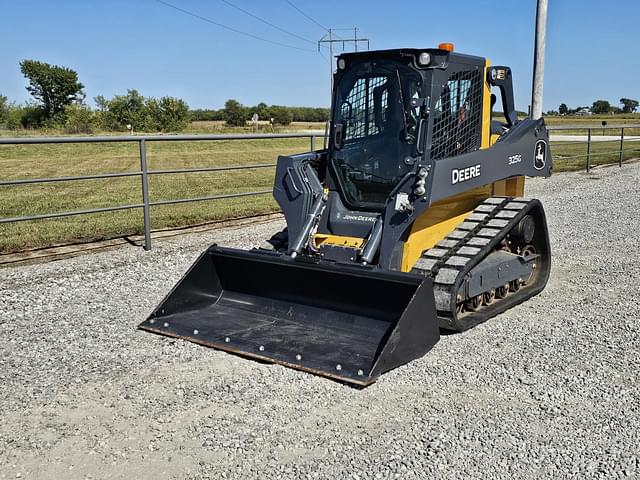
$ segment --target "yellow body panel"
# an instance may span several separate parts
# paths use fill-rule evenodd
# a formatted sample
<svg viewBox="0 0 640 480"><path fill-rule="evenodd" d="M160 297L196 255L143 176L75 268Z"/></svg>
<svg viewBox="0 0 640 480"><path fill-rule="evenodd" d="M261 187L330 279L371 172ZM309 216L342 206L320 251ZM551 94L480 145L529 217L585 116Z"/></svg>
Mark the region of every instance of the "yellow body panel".
<svg viewBox="0 0 640 480"><path fill-rule="evenodd" d="M487 75L487 71L490 65L488 58L485 64L485 97L483 101L484 112L488 112L483 117L483 138L482 148L486 148L492 146L498 139L500 135L494 134L490 134L490 124L491 120L490 109L490 96L491 94L489 85L486 81ZM502 180L494 183L492 195L501 196L524 196L524 191L525 177L516 177L511 179ZM488 141L485 145L485 135Z"/></svg>
<svg viewBox="0 0 640 480"><path fill-rule="evenodd" d="M328 234L324 234L316 233L313 237L313 241L316 248L323 244L327 244L353 248L360 248L364 243L365 239L356 237L340 236Z"/></svg>
<svg viewBox="0 0 640 480"><path fill-rule="evenodd" d="M441 240L469 215L479 204L492 195L492 185L490 184L442 200L434 203L417 218L412 227L403 249L401 271L410 271L425 250L431 248Z"/></svg>
<svg viewBox="0 0 640 480"><path fill-rule="evenodd" d="M434 246L459 224L481 203L486 199L494 195L505 196L522 196L524 192L524 177L516 177L511 179L503 180L474 189L436 202L418 217L412 227L403 249L403 256L401 270L405 272L411 270L424 251ZM496 142L499 136L490 134L491 114L491 90L486 78L490 63L487 59L485 64L483 94L483 111L481 145L482 149L488 148Z"/></svg>
<svg viewBox="0 0 640 480"><path fill-rule="evenodd" d="M524 195L525 177L521 176L503 180L494 183L493 195L500 196L509 196L520 197Z"/></svg>
<svg viewBox="0 0 640 480"><path fill-rule="evenodd" d="M490 133L491 115L490 113L491 109L491 89L489 84L486 80L490 63L489 59L485 60L483 91L483 115L482 122L481 149L489 148L493 144Z"/></svg>

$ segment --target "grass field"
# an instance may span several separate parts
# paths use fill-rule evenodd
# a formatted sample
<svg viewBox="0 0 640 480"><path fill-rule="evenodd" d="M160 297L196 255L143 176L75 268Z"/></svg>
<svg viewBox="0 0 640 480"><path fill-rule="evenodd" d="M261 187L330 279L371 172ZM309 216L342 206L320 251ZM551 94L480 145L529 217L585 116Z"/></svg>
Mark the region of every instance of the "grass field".
<svg viewBox="0 0 640 480"><path fill-rule="evenodd" d="M592 129L592 135L620 135L621 130L617 128L609 128L618 125L627 125L631 124L636 125L640 125L640 114L613 115L569 116L545 116L545 121L548 126L557 127L563 127L563 130L558 130L554 133L565 135L587 135L587 127L596 127ZM624 135L640 135L640 128L625 128ZM607 129L600 128L603 121L607 122ZM582 127L573 129L565 130L566 127Z"/></svg>
<svg viewBox="0 0 640 480"><path fill-rule="evenodd" d="M553 158L555 172L582 170L586 169L586 165L587 161L586 157L587 143L580 143L552 142L551 147ZM614 141L598 142L592 142L591 147L591 166L597 166L618 162L619 158L619 140ZM624 147L623 156L623 160L627 160L631 158L636 158L640 156L640 142L636 141L626 143Z"/></svg>
<svg viewBox="0 0 640 480"><path fill-rule="evenodd" d="M617 128L601 128L602 121L607 121L607 127L619 125L640 124L640 114L627 114L623 115L559 116L545 116L545 123L550 126L571 127L581 127L573 129L551 131L555 135L574 135L587 136L587 127L594 127L591 132L594 139L601 135L612 136L620 136L621 130ZM554 170L558 172L585 169L586 163L587 143L563 142L552 142L552 150L554 162ZM601 142L591 142L591 162L592 166L614 163L619 160L620 140ZM629 142L624 145L623 160L640 156L640 142ZM640 128L625 128L624 132L625 136L640 135Z"/></svg>
<svg viewBox="0 0 640 480"><path fill-rule="evenodd" d="M554 116L544 116L545 122L549 125L577 125L586 127L596 125L600 125L603 120L607 122L608 125L623 124L640 124L640 113L634 113L632 114L602 115L576 115Z"/></svg>
<svg viewBox="0 0 640 480"><path fill-rule="evenodd" d="M51 177L134 171L139 169L138 145L134 144L65 144L61 145L0 146L0 180ZM0 187L0 218L50 213L73 210L141 203L140 181L138 177ZM148 143L147 148L148 163L151 170L175 168L205 167L275 163L277 155L308 151L309 139L271 139L230 141ZM59 219L0 224L0 253L4 253L80 240L94 240L142 233L142 209L136 209ZM273 180L274 168L224 172L149 176L151 201L271 189ZM277 206L269 194L242 198L153 207L151 213L152 229L176 227L276 211ZM586 144L558 144L552 145L556 171L584 169L586 158L567 158L586 154ZM592 143L592 165L618 161L619 142ZM194 122L188 133L228 133L221 122ZM570 125L583 124L583 117L551 117L547 123ZM300 123L289 126L288 131L322 130L324 124ZM640 156L640 141L626 144L624 159ZM598 118L588 117L584 124L597 124ZM40 132L22 132L23 135L44 134ZM634 124L634 119L615 119ZM607 135L615 135L615 131L607 131ZM248 133L251 129L239 130Z"/></svg>
<svg viewBox="0 0 640 480"><path fill-rule="evenodd" d="M293 122L287 126L270 126L269 122L264 121L260 121L256 127L236 127L230 128L222 121L193 121L191 125L184 133L209 133L211 134L237 132L235 133L253 133L251 132L266 133L295 132L312 130L319 131L323 131L325 127L325 122Z"/></svg>
<svg viewBox="0 0 640 480"><path fill-rule="evenodd" d="M236 133L240 134L244 133L248 134L253 133L277 133L304 132L312 130L320 132L324 131L325 126L325 122L293 122L286 126L282 126L276 125L272 127L268 122L261 121L256 127L249 125L245 127L230 127L226 125L224 121L193 121L184 131L179 133L188 134L225 134ZM60 136L69 135L63 129L57 128L43 129L33 130L6 130L0 129L0 137L49 136ZM106 135L121 135L129 133L127 132L98 131L93 134ZM138 134L141 132L133 132Z"/></svg>
<svg viewBox="0 0 640 480"><path fill-rule="evenodd" d="M0 146L0 178L7 179L48 177L134 171L139 170L138 146L134 144L67 144L63 145L17 146ZM0 217L11 217L92 208L141 203L140 181L137 177L0 187ZM147 149L149 169L185 168L275 163L277 155L308 151L309 139L237 140L236 141L149 143ZM34 221L0 225L0 253L76 240L92 240L139 233L142 231L142 210L138 209L59 219ZM223 172L161 175L149 177L150 195L151 201L271 189L273 181L274 168ZM152 228L156 229L196 224L208 221L238 217L274 211L277 207L269 194L233 199L154 207L151 211Z"/></svg>

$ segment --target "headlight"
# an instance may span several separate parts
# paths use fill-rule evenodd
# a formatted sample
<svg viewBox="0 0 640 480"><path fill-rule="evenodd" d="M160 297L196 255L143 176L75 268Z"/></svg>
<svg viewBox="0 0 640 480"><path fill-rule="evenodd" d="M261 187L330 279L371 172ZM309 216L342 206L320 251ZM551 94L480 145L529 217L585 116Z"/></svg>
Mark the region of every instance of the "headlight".
<svg viewBox="0 0 640 480"><path fill-rule="evenodd" d="M425 52L423 52L418 56L418 61L419 65L423 66L427 66L430 62L431 58L429 53Z"/></svg>
<svg viewBox="0 0 640 480"><path fill-rule="evenodd" d="M343 70L344 70L346 66L346 62L344 58L339 58L337 62L338 69Z"/></svg>

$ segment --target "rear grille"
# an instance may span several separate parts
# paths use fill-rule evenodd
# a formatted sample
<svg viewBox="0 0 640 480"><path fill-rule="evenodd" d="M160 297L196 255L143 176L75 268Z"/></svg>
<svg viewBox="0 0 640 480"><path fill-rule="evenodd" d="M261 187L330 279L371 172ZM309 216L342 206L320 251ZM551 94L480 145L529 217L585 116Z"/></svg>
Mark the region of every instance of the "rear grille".
<svg viewBox="0 0 640 480"><path fill-rule="evenodd" d="M431 155L432 159L446 158L459 155L479 149L481 140L482 98L482 74L480 70L455 72L450 76L434 109L435 118L433 128Z"/></svg>

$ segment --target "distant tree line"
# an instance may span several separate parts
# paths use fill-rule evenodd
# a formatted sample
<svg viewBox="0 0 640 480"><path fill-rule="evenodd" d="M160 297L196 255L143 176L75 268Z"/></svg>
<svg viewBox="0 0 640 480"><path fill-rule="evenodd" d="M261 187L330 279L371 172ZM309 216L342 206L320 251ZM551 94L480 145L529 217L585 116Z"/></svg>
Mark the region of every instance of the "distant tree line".
<svg viewBox="0 0 640 480"><path fill-rule="evenodd" d="M564 103L560 103L558 110L551 110L547 112L547 115L572 115L585 113L600 114L628 114L635 113L639 106L639 102L637 100L626 98L621 98L619 101L620 107L610 104L610 102L606 100L597 100L593 102L591 106L581 106L571 109Z"/></svg>
<svg viewBox="0 0 640 480"><path fill-rule="evenodd" d="M71 133L91 133L96 130L124 131L128 130L152 132L182 131L194 120L221 120L232 126L245 126L257 114L259 119L278 125L287 125L294 121L322 122L329 118L329 108L290 107L261 103L252 107L245 106L232 99L228 100L222 110L204 109L190 110L186 102L180 98L165 96L159 98L145 97L134 89L129 89L127 93L109 98L100 95L94 98L95 108L89 107L85 101L84 85L79 81L78 74L72 69L34 60L23 60L20 64L20 70L28 82L27 90L34 100L24 105L9 102L6 96L0 94L0 127L9 129L62 128Z"/></svg>
<svg viewBox="0 0 640 480"><path fill-rule="evenodd" d="M151 131L161 131L165 132L180 131L187 127L190 122L190 118L188 105L182 99L166 96L157 99L153 97L144 97L136 89L129 89L126 95L117 95L110 99L100 96L94 98L97 108L95 115L103 129L116 131L120 130Z"/></svg>
<svg viewBox="0 0 640 480"><path fill-rule="evenodd" d="M224 108L218 109L202 109L192 110L192 120L197 121L225 121L228 125L235 126L243 126L252 119L254 114L257 114L260 121L271 121L272 118L274 124L287 125L293 121L302 122L324 122L329 119L330 109L326 108L279 106L281 105L268 105L262 102L254 106L245 106L233 99L230 99L225 102Z"/></svg>
<svg viewBox="0 0 640 480"><path fill-rule="evenodd" d="M135 89L128 90L127 95L117 95L110 99L100 96L95 98L97 108L93 109L85 104L84 86L78 79L77 72L67 68L33 60L25 60L20 63L20 68L28 83L27 89L34 99L26 105L18 105L9 102L6 96L0 95L0 125L10 129L31 128L63 128L70 133L90 133L97 129L104 130L122 131L132 129L146 131L181 131L190 123L189 107L182 99L166 96L159 99L141 96Z"/></svg>

